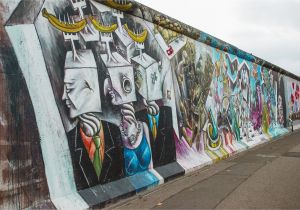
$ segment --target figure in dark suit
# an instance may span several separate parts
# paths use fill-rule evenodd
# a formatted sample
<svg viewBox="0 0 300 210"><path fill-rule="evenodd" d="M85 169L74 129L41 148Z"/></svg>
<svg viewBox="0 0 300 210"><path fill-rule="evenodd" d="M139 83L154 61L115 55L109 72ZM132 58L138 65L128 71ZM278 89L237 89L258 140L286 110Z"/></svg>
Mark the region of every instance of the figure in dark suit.
<svg viewBox="0 0 300 210"><path fill-rule="evenodd" d="M171 108L166 106L161 106L163 107L159 107L159 111L158 114L154 115L149 114L147 110L141 110L135 114L137 119L146 123L150 129L150 138L151 145L152 151L152 156L154 168L176 161L176 153L175 142L173 138L173 129L172 116L172 112ZM154 130L152 126L156 126L156 132L151 132ZM153 117L156 120L153 123Z"/></svg>
<svg viewBox="0 0 300 210"><path fill-rule="evenodd" d="M74 171L75 180L78 190L93 186L98 184L102 184L119 179L124 177L123 165L124 161L123 156L123 148L121 140L121 136L119 128L115 125L104 121L98 115L102 112L101 105L98 76L96 65L92 68L65 68L64 83L64 91L62 99L64 100L69 110L69 115L71 119L76 120L77 124L75 128L68 132L69 142Z"/></svg>
<svg viewBox="0 0 300 210"><path fill-rule="evenodd" d="M89 137L85 135L80 126L78 126L68 133L69 146L71 153L72 160L74 172L75 181L78 190L94 186L99 184L103 184L117 180L125 177L123 167L124 169L123 147L119 127L109 122L101 121L103 133L99 135L103 138L104 148L99 150L102 157L101 170L99 178L92 160L94 160L93 153L96 148L91 147L91 141L89 141Z"/></svg>

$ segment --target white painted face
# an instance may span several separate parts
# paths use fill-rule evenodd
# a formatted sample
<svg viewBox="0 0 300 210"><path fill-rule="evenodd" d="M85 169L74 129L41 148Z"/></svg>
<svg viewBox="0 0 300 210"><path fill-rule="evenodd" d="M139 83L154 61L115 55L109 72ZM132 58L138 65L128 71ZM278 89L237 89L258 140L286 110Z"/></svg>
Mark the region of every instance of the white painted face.
<svg viewBox="0 0 300 210"><path fill-rule="evenodd" d="M101 107L101 103L99 87L98 76L96 68L76 68L72 69L65 69L64 84L64 90L62 98L66 103L67 107L69 108L70 114L70 118L75 118L85 113L96 112L100 112L102 111Z"/></svg>
<svg viewBox="0 0 300 210"><path fill-rule="evenodd" d="M133 69L128 67L122 67L124 68L119 68L109 69L108 76L105 80L104 83L104 93L106 96L110 96L112 104L115 105L119 105L129 103L136 101L136 94L135 90L134 81Z"/></svg>
<svg viewBox="0 0 300 210"><path fill-rule="evenodd" d="M111 79L109 77L105 79L104 84L104 91L105 95L110 97L111 101L112 104L114 105L118 105L122 104L122 99L120 95L117 90L113 87Z"/></svg>
<svg viewBox="0 0 300 210"><path fill-rule="evenodd" d="M121 126L121 130L122 138L125 142L129 142L132 146L136 142L138 137L141 132L141 128L140 124L136 121L133 121L127 120L126 119L122 121Z"/></svg>

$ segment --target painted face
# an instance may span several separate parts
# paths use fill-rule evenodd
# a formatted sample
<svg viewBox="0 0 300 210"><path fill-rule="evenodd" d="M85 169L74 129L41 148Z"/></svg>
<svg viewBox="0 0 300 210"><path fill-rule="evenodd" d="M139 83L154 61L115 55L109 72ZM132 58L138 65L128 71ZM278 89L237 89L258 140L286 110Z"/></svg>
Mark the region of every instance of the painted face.
<svg viewBox="0 0 300 210"><path fill-rule="evenodd" d="M113 105L117 105L121 104L122 101L121 98L120 94L114 89L110 78L107 78L104 83L105 95L110 97L111 101Z"/></svg>
<svg viewBox="0 0 300 210"><path fill-rule="evenodd" d="M64 79L64 90L62 98L66 104L69 109L71 118L75 118L85 113L94 112L101 112L101 103L99 87L97 69L95 68L77 68L72 69L66 69Z"/></svg>
<svg viewBox="0 0 300 210"><path fill-rule="evenodd" d="M109 69L108 72L107 77L104 82L104 95L111 98L111 101L113 105L119 105L129 103L136 101L136 95L135 91L134 80L133 69L128 67L123 67L125 68L117 68Z"/></svg>
<svg viewBox="0 0 300 210"><path fill-rule="evenodd" d="M141 132L141 128L140 124L135 121L125 120L123 120L121 125L121 129L122 139L126 142L130 142L131 145L134 145L137 140L138 136Z"/></svg>

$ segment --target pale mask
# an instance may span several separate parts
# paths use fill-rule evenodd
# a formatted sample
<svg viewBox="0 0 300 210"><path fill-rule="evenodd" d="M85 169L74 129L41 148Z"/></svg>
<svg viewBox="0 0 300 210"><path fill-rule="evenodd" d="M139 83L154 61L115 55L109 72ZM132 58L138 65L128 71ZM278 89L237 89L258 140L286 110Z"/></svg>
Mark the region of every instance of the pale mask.
<svg viewBox="0 0 300 210"><path fill-rule="evenodd" d="M75 68L71 69L65 69L64 84L64 90L62 98L66 103L69 109L71 118L75 118L85 113L96 112L101 112L101 103L99 87L98 76L96 68Z"/></svg>
<svg viewBox="0 0 300 210"><path fill-rule="evenodd" d="M107 97L108 94L111 98L111 101L113 105L119 105L128 103L136 101L136 96L134 82L134 77L132 68L128 68L124 67L126 68L121 68L109 69L108 77L105 79L104 84L104 93Z"/></svg>

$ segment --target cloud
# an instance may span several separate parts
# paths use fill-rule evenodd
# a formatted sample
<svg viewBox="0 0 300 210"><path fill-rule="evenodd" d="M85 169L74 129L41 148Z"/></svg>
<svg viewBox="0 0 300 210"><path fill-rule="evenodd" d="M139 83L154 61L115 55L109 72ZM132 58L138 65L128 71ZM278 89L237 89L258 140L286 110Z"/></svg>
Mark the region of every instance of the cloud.
<svg viewBox="0 0 300 210"><path fill-rule="evenodd" d="M223 40L239 48L264 59L300 76L300 11L299 13L300 4L300 0L225 0L183 0L137 0L150 7L192 26Z"/></svg>

